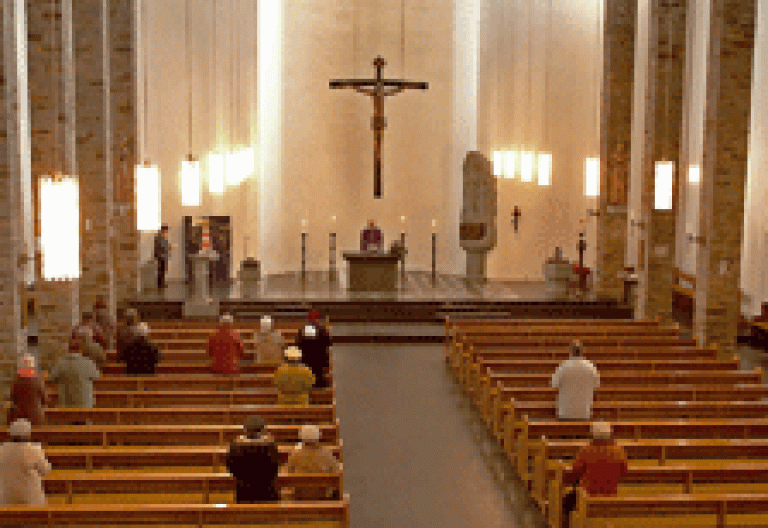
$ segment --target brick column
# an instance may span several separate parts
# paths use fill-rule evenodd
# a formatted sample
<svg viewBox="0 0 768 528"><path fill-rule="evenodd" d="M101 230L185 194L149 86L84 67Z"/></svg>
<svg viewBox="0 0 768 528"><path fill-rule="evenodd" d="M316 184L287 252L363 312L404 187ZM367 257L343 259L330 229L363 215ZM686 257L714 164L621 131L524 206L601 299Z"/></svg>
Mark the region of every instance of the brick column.
<svg viewBox="0 0 768 528"><path fill-rule="evenodd" d="M646 116L643 155L641 162L641 212L646 243L645 262L641 268L638 295L638 316L648 318L659 317L663 323L672 323L672 288L674 277L677 217L679 207L678 194L680 179L680 150L682 133L683 97L683 84L686 50L686 20L687 0L652 0L649 4L649 39L648 82L645 112ZM655 173L657 161L669 161L673 163L672 210L655 210Z"/></svg>
<svg viewBox="0 0 768 528"><path fill-rule="evenodd" d="M78 0L73 3L74 39L75 44L77 165L80 183L81 235L81 255L82 271L80 283L80 302L82 310L90 310L97 295L103 295L109 306L113 306L114 290L114 277L112 252L113 176L111 118L111 76L110 63L111 53L110 0Z"/></svg>
<svg viewBox="0 0 768 528"><path fill-rule="evenodd" d="M27 53L26 16L25 2L21 0L2 0L2 71L0 75L2 106L2 114L0 136L0 363L2 370L0 382L4 398L10 378L15 372L17 356L26 349L22 324L22 308L25 281L33 279L31 266L25 263L24 255L30 255L32 251L32 238L31 183L29 161L29 122L26 61Z"/></svg>
<svg viewBox="0 0 768 528"><path fill-rule="evenodd" d="M753 60L756 22L756 0L712 0L710 16L710 40L708 56L702 177L700 201L699 232L705 237L697 257L696 305L694 315L694 330L697 340L704 345L717 344L728 350L735 348L740 307L738 297L744 206L744 190L747 174L748 144L751 109Z"/></svg>
<svg viewBox="0 0 768 528"><path fill-rule="evenodd" d="M137 283L139 235L136 226L136 206L134 180L134 170L137 160L137 97L136 86L137 70L136 53L135 0L110 0L111 70L111 115L113 174L113 197L115 204L112 245L115 292L115 304L134 297Z"/></svg>
<svg viewBox="0 0 768 528"><path fill-rule="evenodd" d="M601 154L600 213L597 219L596 270L595 286L598 295L623 299L623 282L617 275L624 267L627 238L627 219L626 214L630 167L631 116L634 75L635 43L637 28L637 2L630 0L606 0L604 23L604 54L603 85L601 101Z"/></svg>
<svg viewBox="0 0 768 528"><path fill-rule="evenodd" d="M72 49L72 23L71 0L53 3L36 0L26 0L28 12L28 33L30 52L28 59L30 104L32 189L34 218L33 227L35 236L40 237L39 182L41 176L50 176L57 172L67 175L77 174L74 159L74 109ZM57 355L65 350L73 322L78 319L78 281L44 281L41 276L42 264L39 258L35 271L36 286L34 293L38 334L38 358L42 368L49 368Z"/></svg>

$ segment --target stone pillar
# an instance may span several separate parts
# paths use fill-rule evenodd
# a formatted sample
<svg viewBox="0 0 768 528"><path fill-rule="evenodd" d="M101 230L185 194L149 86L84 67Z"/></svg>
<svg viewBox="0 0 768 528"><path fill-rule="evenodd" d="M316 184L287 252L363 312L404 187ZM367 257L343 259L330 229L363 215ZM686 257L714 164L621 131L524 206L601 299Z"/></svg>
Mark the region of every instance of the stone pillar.
<svg viewBox="0 0 768 528"><path fill-rule="evenodd" d="M686 50L686 23L687 1L652 0L649 4L649 53L645 110L646 115L643 154L641 161L641 212L644 228L643 235L646 241L645 262L641 267L638 294L638 316L646 318L658 318L664 323L672 323L672 288L674 277L677 218L679 208L678 193L680 182L680 152L682 132L683 98L683 84ZM673 162L672 210L655 210L655 180L656 164L659 160Z"/></svg>
<svg viewBox="0 0 768 528"><path fill-rule="evenodd" d="M705 237L697 257L696 303L694 315L694 334L701 345L717 344L730 351L735 347L740 306L738 297L744 205L744 191L747 174L748 145L751 110L753 61L756 21L756 0L712 0L710 10L710 36L706 92L703 158L700 205L699 232Z"/></svg>
<svg viewBox="0 0 768 528"><path fill-rule="evenodd" d="M137 76L135 0L110 0L111 84L110 88L111 98L112 155L114 180L113 187L113 197L115 204L115 214L113 218L111 245L116 304L135 296L137 281L139 250L139 235L136 226L136 210L134 170L137 160L137 101L136 82Z"/></svg>
<svg viewBox="0 0 768 528"><path fill-rule="evenodd" d="M74 126L74 84L71 0L54 3L26 0L28 12L28 36L30 44L29 65L29 84L31 139L31 158L34 237L40 237L39 181L42 176L51 176L57 172L66 175L76 174L74 155L75 149ZM41 368L49 368L57 355L66 349L72 323L78 319L78 281L44 281L42 275L42 263L38 252L35 270L35 286L33 294L38 335L38 360Z"/></svg>
<svg viewBox="0 0 768 528"><path fill-rule="evenodd" d="M76 92L77 166L80 182L81 237L81 257L80 304L82 310L90 310L98 295L104 296L108 306L114 306L114 276L112 250L112 223L114 199L113 182L111 78L111 40L110 7L114 0L77 0L73 5L75 50Z"/></svg>
<svg viewBox="0 0 768 528"><path fill-rule="evenodd" d="M601 102L601 154L600 213L597 219L596 269L595 288L598 295L621 299L623 295L623 283L618 274L623 270L625 263L625 249L627 242L627 200L629 184L632 101L634 78L635 43L637 29L637 2L629 0L606 0L604 23L604 51L603 86Z"/></svg>
<svg viewBox="0 0 768 528"><path fill-rule="evenodd" d="M28 98L26 9L24 0L2 0L2 72L0 76L3 117L0 135L0 360L2 368L0 397L6 397L10 379L14 375L17 356L26 349L22 323L22 306L25 294L25 282L32 279L32 268L24 257L32 253L32 237L31 182L29 161L29 102Z"/></svg>

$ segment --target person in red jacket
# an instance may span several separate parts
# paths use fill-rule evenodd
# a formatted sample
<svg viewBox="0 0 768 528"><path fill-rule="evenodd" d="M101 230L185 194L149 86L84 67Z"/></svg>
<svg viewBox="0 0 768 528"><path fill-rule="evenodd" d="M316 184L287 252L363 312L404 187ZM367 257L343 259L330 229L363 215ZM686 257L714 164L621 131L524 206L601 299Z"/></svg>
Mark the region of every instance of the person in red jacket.
<svg viewBox="0 0 768 528"><path fill-rule="evenodd" d="M602 421L592 423L592 431L593 439L591 443L581 449L573 463L573 470L569 479L569 483L577 483L591 496L615 496L617 492L618 482L627 473L627 458L622 448L615 445L612 439L612 430L610 424ZM570 514L576 507L577 495L575 488L563 499L563 521L562 526L566 528L569 526Z"/></svg>
<svg viewBox="0 0 768 528"><path fill-rule="evenodd" d="M207 351L212 361L211 369L214 373L223 374L237 374L239 371L238 361L243 357L244 348L242 340L237 332L232 329L233 321L232 315L225 314L221 317L219 329L210 336L207 346Z"/></svg>
<svg viewBox="0 0 768 528"><path fill-rule="evenodd" d="M44 407L46 400L45 386L39 375L34 357L26 353L22 358L20 365L17 371L17 377L12 387L10 400L11 406L7 417L9 425L18 419L27 419L34 426L45 426Z"/></svg>

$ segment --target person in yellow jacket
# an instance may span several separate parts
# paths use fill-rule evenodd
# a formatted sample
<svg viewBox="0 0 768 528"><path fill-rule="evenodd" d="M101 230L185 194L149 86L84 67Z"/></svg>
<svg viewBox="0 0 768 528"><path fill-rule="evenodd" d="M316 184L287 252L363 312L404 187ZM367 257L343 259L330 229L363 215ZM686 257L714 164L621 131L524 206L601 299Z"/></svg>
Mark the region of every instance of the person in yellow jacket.
<svg viewBox="0 0 768 528"><path fill-rule="evenodd" d="M313 386L316 379L309 368L301 362L301 352L299 348L295 347L289 347L284 351L285 361L277 370L274 375L274 384L279 393L277 403L279 405L309 405L309 391Z"/></svg>

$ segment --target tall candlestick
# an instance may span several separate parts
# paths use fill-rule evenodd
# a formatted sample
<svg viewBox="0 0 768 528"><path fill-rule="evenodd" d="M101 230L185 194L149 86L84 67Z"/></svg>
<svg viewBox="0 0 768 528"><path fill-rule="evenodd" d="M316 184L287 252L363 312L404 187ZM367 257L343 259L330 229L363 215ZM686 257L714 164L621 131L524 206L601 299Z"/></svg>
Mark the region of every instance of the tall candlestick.
<svg viewBox="0 0 768 528"><path fill-rule="evenodd" d="M431 269L432 276L432 285L434 286L436 278L436 266L437 244L437 235L433 230L432 237L432 271ZM433 228L434 226L434 220L433 222Z"/></svg>

